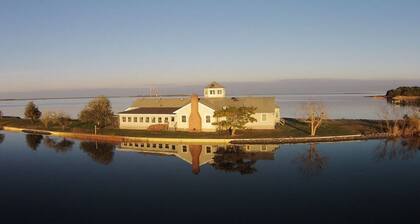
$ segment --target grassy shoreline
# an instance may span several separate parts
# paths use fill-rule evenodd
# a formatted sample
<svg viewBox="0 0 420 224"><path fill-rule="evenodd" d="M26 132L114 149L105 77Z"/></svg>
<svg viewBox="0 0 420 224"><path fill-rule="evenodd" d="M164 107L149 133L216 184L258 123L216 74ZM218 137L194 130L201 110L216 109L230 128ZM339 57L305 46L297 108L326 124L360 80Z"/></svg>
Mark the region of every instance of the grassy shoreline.
<svg viewBox="0 0 420 224"><path fill-rule="evenodd" d="M279 138L310 137L309 130L307 123L291 118L285 118L286 124L273 130L248 130L238 131L236 136L229 136L225 133L193 133L181 131L160 131L138 130L130 130L114 128L109 128L99 129L97 134L102 135L114 136L131 137L169 138L212 139L250 139ZM355 135L370 135L382 132L382 125L383 121L379 120L349 119L331 119L325 121L317 133L317 137L328 136ZM0 122L0 126L47 131L52 131L87 134L93 134L95 129L90 125L84 124L77 120L72 120L67 128L63 128L55 126L47 128L40 122L32 123L30 120L17 118L3 118Z"/></svg>

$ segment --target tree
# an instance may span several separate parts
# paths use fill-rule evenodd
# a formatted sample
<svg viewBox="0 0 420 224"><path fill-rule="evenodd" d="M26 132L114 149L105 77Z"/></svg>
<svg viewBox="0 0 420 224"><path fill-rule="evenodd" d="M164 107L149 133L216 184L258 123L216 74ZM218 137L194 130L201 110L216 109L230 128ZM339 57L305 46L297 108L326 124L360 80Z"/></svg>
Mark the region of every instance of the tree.
<svg viewBox="0 0 420 224"><path fill-rule="evenodd" d="M418 136L420 133L420 113L414 108L411 113L405 114L403 117L401 111L394 107L383 107L381 111L379 111L378 115L383 122L384 126L383 128L385 132L387 132L390 137L396 137L405 136L403 137Z"/></svg>
<svg viewBox="0 0 420 224"><path fill-rule="evenodd" d="M0 109L0 119L1 121L3 117L3 113Z"/></svg>
<svg viewBox="0 0 420 224"><path fill-rule="evenodd" d="M113 122L113 116L112 107L110 102L109 99L104 96L99 96L94 99L87 104L84 109L80 112L79 117L79 118L82 122L89 123L96 125L101 128L105 127L112 124Z"/></svg>
<svg viewBox="0 0 420 224"><path fill-rule="evenodd" d="M318 129L324 120L327 119L327 115L326 110L323 104L319 103L311 102L304 105L303 108L304 119L306 123L310 124L309 125L311 136L315 136Z"/></svg>
<svg viewBox="0 0 420 224"><path fill-rule="evenodd" d="M45 127L45 128L49 128L49 126L54 124L55 122L56 124L57 114L54 112L46 111L48 112L43 113L41 117L41 121Z"/></svg>
<svg viewBox="0 0 420 224"><path fill-rule="evenodd" d="M102 142L89 142L85 141L80 143L80 148L85 152L95 161L101 164L106 165L110 164L113 160L114 152L116 146L113 144Z"/></svg>
<svg viewBox="0 0 420 224"><path fill-rule="evenodd" d="M309 145L309 149L307 152L300 155L294 160L299 163L299 169L302 173L303 175L308 176L313 176L318 175L321 171L327 167L328 158L320 154L317 149L317 145L314 143L310 143Z"/></svg>
<svg viewBox="0 0 420 224"><path fill-rule="evenodd" d="M74 145L74 142L66 139L67 138L64 138L60 141L56 141L56 140L47 136L44 140L44 144L48 147L53 149L57 152L60 153L64 153L71 150L73 145Z"/></svg>
<svg viewBox="0 0 420 224"><path fill-rule="evenodd" d="M26 142L29 148L30 148L35 151L36 151L38 147L42 141L43 137L42 135L32 134L27 134L26 137Z"/></svg>
<svg viewBox="0 0 420 224"><path fill-rule="evenodd" d="M62 130L63 130L67 127L68 127L71 121L71 120L70 116L62 112L60 112L59 114L58 112L57 119L57 123L60 127L61 125Z"/></svg>
<svg viewBox="0 0 420 224"><path fill-rule="evenodd" d="M50 125L56 125L60 126L63 130L69 125L71 119L70 119L69 115L66 114L62 112L52 112L48 111L42 114L41 121L47 129L48 127L49 129Z"/></svg>
<svg viewBox="0 0 420 224"><path fill-rule="evenodd" d="M31 120L33 124L35 121L39 120L42 114L41 112L35 104L31 101L26 105L25 112L24 114L26 118Z"/></svg>
<svg viewBox="0 0 420 224"><path fill-rule="evenodd" d="M249 158L247 153L243 152L240 148L233 147L229 149L219 148L215 154L211 166L217 170L221 170L227 173L232 173L237 172L243 175L253 174L253 173L257 172L256 165L257 159L253 158Z"/></svg>
<svg viewBox="0 0 420 224"><path fill-rule="evenodd" d="M395 89L389 90L387 91L386 96L388 98L392 98L398 96L420 96L420 87L416 86L409 87L405 86L401 87L399 87Z"/></svg>
<svg viewBox="0 0 420 224"><path fill-rule="evenodd" d="M231 136L235 135L236 130L240 130L245 129L245 125L248 123L252 123L258 121L251 115L255 115L256 107L244 107L246 106L238 107L233 107L231 106L214 112L213 116L217 120L212 124L218 126L218 130L231 130Z"/></svg>

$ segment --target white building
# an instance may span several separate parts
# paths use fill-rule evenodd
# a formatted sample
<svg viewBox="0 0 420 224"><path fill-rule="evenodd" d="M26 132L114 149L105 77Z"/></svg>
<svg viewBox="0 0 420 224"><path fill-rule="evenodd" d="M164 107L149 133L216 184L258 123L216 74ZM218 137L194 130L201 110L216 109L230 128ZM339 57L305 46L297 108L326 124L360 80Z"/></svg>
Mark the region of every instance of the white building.
<svg viewBox="0 0 420 224"><path fill-rule="evenodd" d="M148 129L161 130L179 130L202 131L215 132L218 127L212 124L216 121L213 117L214 112L230 106L239 107L243 106L256 108L256 112L253 116L258 121L245 125L250 129L274 129L276 124L280 121L280 110L275 101L275 97L226 97L226 91L224 87L214 82L204 88L204 97L200 98L195 96L183 98L163 98L149 97L137 99L132 106L119 114L119 124L121 129L135 129L144 130Z"/></svg>

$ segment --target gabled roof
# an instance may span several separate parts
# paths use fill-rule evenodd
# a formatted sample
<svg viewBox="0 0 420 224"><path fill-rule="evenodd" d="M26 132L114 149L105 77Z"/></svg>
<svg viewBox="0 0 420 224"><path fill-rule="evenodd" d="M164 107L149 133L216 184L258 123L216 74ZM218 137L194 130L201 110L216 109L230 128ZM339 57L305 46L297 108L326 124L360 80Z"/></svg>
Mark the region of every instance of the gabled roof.
<svg viewBox="0 0 420 224"><path fill-rule="evenodd" d="M256 113L270 113L274 112L274 111L277 106L275 101L275 97L224 97L222 98L201 98L199 102L215 110L220 110L224 107L230 107L228 106L239 107L243 106L248 107L256 107Z"/></svg>
<svg viewBox="0 0 420 224"><path fill-rule="evenodd" d="M190 97L180 98L159 98L153 97L151 98L142 98L135 100L131 106L136 108L140 107L144 108L145 107L163 107L180 108L190 103L191 99Z"/></svg>
<svg viewBox="0 0 420 224"><path fill-rule="evenodd" d="M220 84L214 81L213 82L206 86L205 88L223 88L225 87Z"/></svg>
<svg viewBox="0 0 420 224"><path fill-rule="evenodd" d="M138 108L125 111L118 113L121 114L172 114L177 110L180 108L176 107L140 107L142 108Z"/></svg>
<svg viewBox="0 0 420 224"><path fill-rule="evenodd" d="M256 113L270 113L274 112L275 108L278 107L275 101L275 97L223 97L221 98L200 98L199 102L205 105L214 110L220 110L224 108L222 107L227 107L231 106L238 107L244 106L249 107L256 107ZM148 110L147 108L153 108L149 110L160 110L167 112L174 109L171 113L189 104L191 100L190 96L185 98L144 98L138 99L133 103L132 107L143 110ZM121 112L126 113L133 110ZM161 109L163 108L172 108L170 109Z"/></svg>

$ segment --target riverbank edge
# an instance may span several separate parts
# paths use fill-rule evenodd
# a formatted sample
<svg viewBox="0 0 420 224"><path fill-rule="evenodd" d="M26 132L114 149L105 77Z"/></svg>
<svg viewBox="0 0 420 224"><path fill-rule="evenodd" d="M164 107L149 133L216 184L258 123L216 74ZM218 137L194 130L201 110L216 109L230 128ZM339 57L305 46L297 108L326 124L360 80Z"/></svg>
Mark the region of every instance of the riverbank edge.
<svg viewBox="0 0 420 224"><path fill-rule="evenodd" d="M391 137L386 133L381 133L365 135L360 134L352 135L329 136L299 137L266 138L229 139L205 139L183 138L167 138L145 137L134 137L114 135L98 135L82 133L49 131L45 130L20 128L5 126L1 127L4 131L15 132L19 132L37 134L56 136L77 139L81 140L98 141L113 142L117 143L124 142L150 142L173 143L194 143L231 144L290 144L305 143L328 142L354 141L357 140L383 139Z"/></svg>

